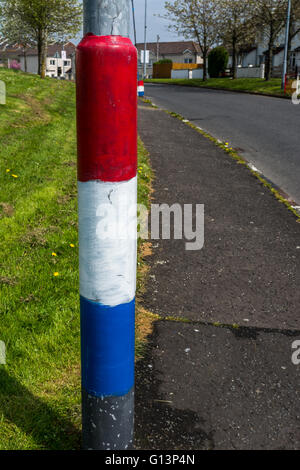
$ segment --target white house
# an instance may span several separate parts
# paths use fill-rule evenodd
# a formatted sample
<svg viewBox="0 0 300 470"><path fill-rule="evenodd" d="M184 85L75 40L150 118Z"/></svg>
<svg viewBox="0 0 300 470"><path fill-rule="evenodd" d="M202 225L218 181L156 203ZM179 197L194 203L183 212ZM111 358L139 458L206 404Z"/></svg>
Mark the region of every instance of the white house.
<svg viewBox="0 0 300 470"><path fill-rule="evenodd" d="M50 44L48 48L46 63L46 76L54 78L58 78L63 76L67 79L73 79L75 74L74 72L75 66L74 60L76 47L73 43L69 42L64 45L60 43ZM23 53L19 55L19 59L21 66L21 70L30 73L37 74L38 72L38 50L33 48L31 49L27 49L25 54Z"/></svg>
<svg viewBox="0 0 300 470"><path fill-rule="evenodd" d="M152 77L152 71L153 63L162 59L171 59L173 63L201 64L203 63L202 54L199 45L193 41L177 41L173 42L153 42L147 43L147 49L149 52L149 64L147 64L147 76ZM139 75L143 76L143 64L141 61L141 54L144 50L144 44L139 42L136 46L138 51L138 65Z"/></svg>
<svg viewBox="0 0 300 470"><path fill-rule="evenodd" d="M240 68L257 68L266 62L266 58L268 43L267 39L264 34L260 34L256 44L246 46L240 50L237 59L237 66ZM272 66L273 72L273 76L281 77L284 57L285 28L284 28L277 39L273 51ZM300 33L296 33L292 38L290 56L290 62L288 66L290 72L300 71ZM232 56L230 55L228 66L232 67Z"/></svg>

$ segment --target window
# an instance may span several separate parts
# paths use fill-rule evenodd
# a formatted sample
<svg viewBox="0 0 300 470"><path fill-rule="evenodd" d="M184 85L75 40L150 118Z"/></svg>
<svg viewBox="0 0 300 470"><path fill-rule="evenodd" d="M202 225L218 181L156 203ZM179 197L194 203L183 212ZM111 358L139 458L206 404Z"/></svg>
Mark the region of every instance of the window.
<svg viewBox="0 0 300 470"><path fill-rule="evenodd" d="M184 61L185 64L191 64L192 62L192 58L185 58Z"/></svg>
<svg viewBox="0 0 300 470"><path fill-rule="evenodd" d="M50 65L55 65L56 61L54 60L50 60Z"/></svg>
<svg viewBox="0 0 300 470"><path fill-rule="evenodd" d="M68 60L64 61L64 66L68 66L70 62L71 61Z"/></svg>

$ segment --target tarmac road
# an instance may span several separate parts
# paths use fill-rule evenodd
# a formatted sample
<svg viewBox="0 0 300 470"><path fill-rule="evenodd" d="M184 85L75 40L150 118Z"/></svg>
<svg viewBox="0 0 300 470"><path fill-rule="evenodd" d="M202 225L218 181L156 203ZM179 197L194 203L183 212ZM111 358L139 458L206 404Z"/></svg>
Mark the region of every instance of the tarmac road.
<svg viewBox="0 0 300 470"><path fill-rule="evenodd" d="M278 98L259 96L216 90L154 84L146 84L145 93L155 104L171 111L179 113L217 138L227 142L249 161L255 165L264 175L278 186L300 206L300 105L293 105L291 101Z"/></svg>
<svg viewBox="0 0 300 470"><path fill-rule="evenodd" d="M291 359L296 341L300 341L299 288L300 225L295 216L282 204L243 166L238 164L216 145L179 120L140 102L139 109L139 133L148 151L155 174L153 184L152 203L205 204L205 243L201 251L185 251L185 240L152 240L152 256L146 259L151 268L142 302L145 309L159 315L148 341L144 357L136 364L136 449L194 450L203 449L300 449L300 363ZM300 348L297 355L300 360Z"/></svg>

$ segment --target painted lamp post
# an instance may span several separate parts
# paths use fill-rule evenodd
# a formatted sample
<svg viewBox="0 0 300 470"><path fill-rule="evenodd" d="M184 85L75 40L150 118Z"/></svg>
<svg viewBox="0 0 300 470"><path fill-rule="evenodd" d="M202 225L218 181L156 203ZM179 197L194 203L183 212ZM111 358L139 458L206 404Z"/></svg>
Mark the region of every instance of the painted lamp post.
<svg viewBox="0 0 300 470"><path fill-rule="evenodd" d="M130 13L129 0L103 2L99 0L85 0L84 5L84 37L77 49L77 104L78 160L79 233L82 375L83 448L97 450L120 450L132 447L133 442L134 404L134 368L136 256L137 149L137 51L128 37Z"/></svg>

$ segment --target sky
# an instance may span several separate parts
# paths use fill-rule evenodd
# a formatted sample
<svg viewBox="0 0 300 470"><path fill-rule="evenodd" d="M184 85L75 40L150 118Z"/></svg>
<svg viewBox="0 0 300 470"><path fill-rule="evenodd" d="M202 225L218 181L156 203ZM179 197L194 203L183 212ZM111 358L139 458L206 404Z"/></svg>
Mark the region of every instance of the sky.
<svg viewBox="0 0 300 470"><path fill-rule="evenodd" d="M168 24L168 21L160 18L155 15L163 15L165 12L164 8L165 0L147 0L147 42L156 42L158 34L160 37L160 41L174 41L182 39L178 37L176 33L169 32L167 28ZM145 6L145 0L134 0L136 22L137 34L137 42L139 43L144 42L144 28ZM133 24L131 20L131 38L134 43ZM78 42L81 38L77 38L74 42Z"/></svg>
<svg viewBox="0 0 300 470"><path fill-rule="evenodd" d="M169 32L167 28L168 24L167 20L162 19L154 15L163 15L165 12L164 6L165 0L147 0L148 9L147 22L148 23L147 32L147 42L156 42L158 34L160 37L160 41L175 41L179 39L176 33ZM137 42L144 42L144 26L145 4L145 0L134 0L135 10L137 29Z"/></svg>

